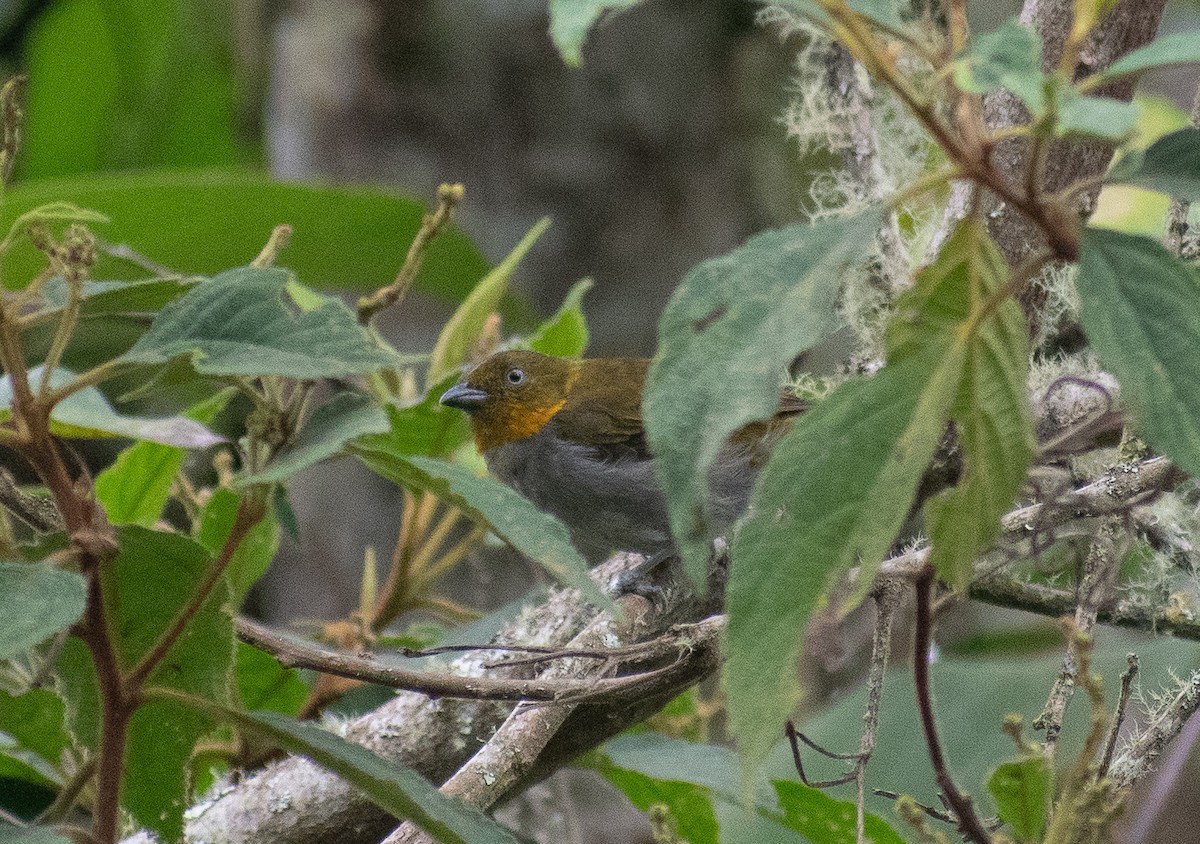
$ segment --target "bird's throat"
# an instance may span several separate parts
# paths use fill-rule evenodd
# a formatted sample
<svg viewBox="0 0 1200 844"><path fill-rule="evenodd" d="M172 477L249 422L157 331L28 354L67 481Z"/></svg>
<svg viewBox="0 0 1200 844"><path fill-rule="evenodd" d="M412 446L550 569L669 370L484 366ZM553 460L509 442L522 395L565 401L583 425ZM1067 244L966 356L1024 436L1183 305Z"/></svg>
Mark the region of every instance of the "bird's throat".
<svg viewBox="0 0 1200 844"><path fill-rule="evenodd" d="M538 433L566 404L565 399L552 404L538 407L508 407L496 420L489 420L485 423L478 419L473 420L473 431L479 452L483 453L491 449L511 442L525 439Z"/></svg>

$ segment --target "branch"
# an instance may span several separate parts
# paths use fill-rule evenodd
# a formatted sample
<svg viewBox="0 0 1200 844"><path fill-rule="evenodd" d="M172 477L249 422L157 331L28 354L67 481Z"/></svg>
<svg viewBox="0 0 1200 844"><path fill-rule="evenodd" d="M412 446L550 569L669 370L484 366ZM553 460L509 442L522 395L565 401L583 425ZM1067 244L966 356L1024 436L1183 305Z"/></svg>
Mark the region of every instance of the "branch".
<svg viewBox="0 0 1200 844"><path fill-rule="evenodd" d="M578 708L576 703L559 703L547 706L526 702L517 706L487 743L440 788L444 795L457 798L474 807L485 810L493 806L532 768L552 737L562 729L567 719ZM623 621L615 622L605 613L597 617L569 643L568 648L579 649L601 648L608 641L636 641L652 629L653 608L645 598L629 595L619 600ZM547 679L579 677L592 683L602 682L596 677L611 670L602 663L575 664L568 660L552 668ZM433 844L432 839L415 825L405 822L384 840L384 844Z"/></svg>
<svg viewBox="0 0 1200 844"><path fill-rule="evenodd" d="M192 841L353 844L380 839L394 829L395 821L340 778L301 758L289 758L270 765L193 808L188 815L187 840ZM346 724L343 735L392 761L413 769L433 782L444 782L463 766L509 715L513 705L497 701L436 699L414 692L402 692L377 709ZM653 684L618 702L578 705L539 756L533 768L522 773L501 800L661 708L669 700L716 669L714 652L707 658L685 660L674 674L659 675ZM527 644L563 648L594 620L597 613L573 590L555 590L544 603L529 609L494 638L497 644ZM692 619L696 610L688 592L668 584L662 601L646 621L648 638L664 634L675 623ZM607 585L641 560L635 555L619 555L593 570L593 577ZM479 676L489 655L468 654L450 663L455 673ZM516 677L536 677L535 668L525 664L515 669L493 669L492 676L511 670ZM281 811L280 794L320 795L320 799L295 800Z"/></svg>
<svg viewBox="0 0 1200 844"><path fill-rule="evenodd" d="M356 656L292 639L250 619L240 618L236 621L237 636L244 642L273 655L285 666L311 669L325 673L440 698L503 701L561 701L568 698L574 703L616 703L690 669L689 661L714 657L718 638L724 627L724 616L714 616L697 623L680 625L652 640L624 648L604 648L606 639L589 645L586 651L574 643L566 649L539 654L535 662L559 659L594 659L604 668L631 662L670 662L665 666L618 678L598 678L595 673L567 675L551 670L533 679L469 676L447 671L439 672L407 669L397 665L381 663L372 656ZM513 667L528 660L497 663L487 667ZM479 650L492 650L499 646L485 646ZM623 635L618 638L624 642L631 637ZM470 646L455 646L470 651Z"/></svg>
<svg viewBox="0 0 1200 844"><path fill-rule="evenodd" d="M409 247L405 260L393 282L379 289L369 296L360 297L357 306L357 320L362 325L367 326L378 312L400 301L408 291L421 267L429 244L449 221L455 206L464 198L465 190L462 184L441 184L438 189L438 206L433 212L425 214L420 228Z"/></svg>
<svg viewBox="0 0 1200 844"><path fill-rule="evenodd" d="M1122 519L1117 518L1107 521L1094 538L1084 561L1082 576L1078 585L1073 627L1063 659L1063 667L1053 685L1044 708L1032 725L1035 730L1046 730L1045 753L1048 763L1053 761L1065 711L1076 686L1078 677L1080 635L1087 636L1097 621L1099 607L1107 599L1119 562L1116 541L1123 527Z"/></svg>
<svg viewBox="0 0 1200 844"><path fill-rule="evenodd" d="M1173 197L1170 204L1165 241L1166 247L1176 255L1188 259L1196 257L1192 252L1197 248L1194 237L1189 237L1189 226L1187 222L1191 206L1189 201ZM1200 87L1198 87L1194 99L1190 117L1191 126L1200 128Z"/></svg>
<svg viewBox="0 0 1200 844"><path fill-rule="evenodd" d="M1182 686L1174 697L1164 703L1151 713L1150 721L1116 756L1110 769L1109 775L1119 788L1128 787L1143 775L1151 770L1153 762L1180 731L1200 706L1200 672L1194 672Z"/></svg>
<svg viewBox="0 0 1200 844"><path fill-rule="evenodd" d="M1150 42L1157 31L1166 0L1121 0L1083 46L1077 75L1085 75L1107 68L1119 57ZM1039 191L1052 193L1076 183L1099 177L1107 166L1113 152L1108 144L1062 140L1051 143L1044 155ZM984 209L991 233L1011 265L1017 265L1045 244L1045 236L1022 210L1020 203L991 199ZM1048 71L1058 67L1073 18L1074 4L1068 0L1025 0L1019 19L1023 25L1034 27L1044 46L1043 67ZM994 145L990 163L1000 177L1013 186L1023 183L1030 168L1031 144L1025 138L1008 138ZM995 133L1028 124L1030 117L1020 100L1005 88L984 97L983 115L989 128ZM940 231L931 244L929 253L934 255L956 223L969 209L974 186L961 181L954 187ZM1031 285L1022 300L1028 314L1035 314L1044 300L1044 292ZM1128 101L1132 97L1133 81L1124 81L1097 93ZM1090 214L1100 187L1099 182L1078 197L1079 211Z"/></svg>

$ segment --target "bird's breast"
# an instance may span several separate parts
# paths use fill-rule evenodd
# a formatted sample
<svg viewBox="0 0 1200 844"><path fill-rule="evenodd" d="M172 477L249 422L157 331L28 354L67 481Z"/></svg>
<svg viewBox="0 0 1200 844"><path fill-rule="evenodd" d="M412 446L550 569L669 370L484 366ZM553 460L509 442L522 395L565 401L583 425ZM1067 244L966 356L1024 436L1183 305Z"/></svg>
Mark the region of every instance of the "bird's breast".
<svg viewBox="0 0 1200 844"><path fill-rule="evenodd" d="M494 447L484 454L490 470L495 476L565 523L578 549L593 564L602 561L611 551L624 550L652 553L670 547L671 541L665 498L656 478L652 460L632 456L605 458L595 448L557 437L549 428L532 437Z"/></svg>

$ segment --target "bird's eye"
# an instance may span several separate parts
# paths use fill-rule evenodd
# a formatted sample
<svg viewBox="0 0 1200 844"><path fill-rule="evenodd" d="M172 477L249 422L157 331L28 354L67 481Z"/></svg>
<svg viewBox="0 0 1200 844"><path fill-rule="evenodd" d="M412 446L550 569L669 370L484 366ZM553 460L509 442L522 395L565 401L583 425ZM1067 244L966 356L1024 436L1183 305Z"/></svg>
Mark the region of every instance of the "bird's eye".
<svg viewBox="0 0 1200 844"><path fill-rule="evenodd" d="M518 368L513 368L508 371L506 375L507 381L512 385L519 385L524 383L526 379L526 375L524 371Z"/></svg>

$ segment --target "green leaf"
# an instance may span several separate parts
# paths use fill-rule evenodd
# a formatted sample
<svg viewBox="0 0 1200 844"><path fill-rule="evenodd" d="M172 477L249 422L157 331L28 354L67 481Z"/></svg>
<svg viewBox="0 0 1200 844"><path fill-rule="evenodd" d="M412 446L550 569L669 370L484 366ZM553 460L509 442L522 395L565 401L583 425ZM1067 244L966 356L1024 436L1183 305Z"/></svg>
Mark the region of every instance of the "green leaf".
<svg viewBox="0 0 1200 844"><path fill-rule="evenodd" d="M80 308L80 319L116 314L134 314L153 313L200 282L198 277L187 278L155 279L139 281L83 281ZM69 286L61 276L56 276L45 283L40 290L41 297L50 307L38 312L35 324L49 324L58 318L69 299Z"/></svg>
<svg viewBox="0 0 1200 844"><path fill-rule="evenodd" d="M1083 232L1078 281L1082 324L1103 367L1114 374L1120 383L1122 401L1130 406L1149 444L1172 458L1187 473L1200 476L1200 380L1195 376L1200 369L1200 284L1195 273L1158 243L1148 238L1088 227Z"/></svg>
<svg viewBox="0 0 1200 844"><path fill-rule="evenodd" d="M307 697L309 691L294 669L284 667L272 655L238 641L236 656L236 678L241 701L246 710L270 710L289 715L297 714Z"/></svg>
<svg viewBox="0 0 1200 844"><path fill-rule="evenodd" d="M1002 88L1007 88L1021 98L1034 114L1040 113L1045 106L1043 91L1045 79L1041 66L1041 43L1036 34L1012 18L996 29L973 38L969 48L956 62L954 68L954 83L961 89L970 93L983 94Z"/></svg>
<svg viewBox="0 0 1200 844"><path fill-rule="evenodd" d="M787 827L801 833L812 844L840 844L855 840L857 820L855 802L836 800L821 790L788 780L772 780L783 813L780 821ZM879 844L904 844L904 839L883 819L868 812L864 818L866 840Z"/></svg>
<svg viewBox="0 0 1200 844"><path fill-rule="evenodd" d="M643 810L656 803L666 804L677 822L679 832L688 842L719 841L740 844L751 841L778 844L792 841L813 844L841 844L854 840L856 817L854 802L835 800L819 790L786 781L774 781L769 786L759 777L754 778L752 812L744 812L747 803L736 755L725 747L677 741L654 733L619 736L590 757L590 763ZM881 819L869 814L864 818L868 839L879 844L902 844L902 839Z"/></svg>
<svg viewBox="0 0 1200 844"><path fill-rule="evenodd" d="M1092 138L1119 143L1133 134L1140 115L1140 106L1133 102L1127 102L1105 97L1088 97L1076 96L1071 88L1062 88L1063 100L1060 104L1056 134L1061 137L1077 137Z"/></svg>
<svg viewBox="0 0 1200 844"><path fill-rule="evenodd" d="M236 125L232 24L224 7L167 0L124 0L118 19L106 12L103 0L79 0L56 7L37 19L23 50L30 79L28 101L30 142L20 161L26 173L38 176L118 167L187 166L235 163L240 156L235 134Z"/></svg>
<svg viewBox="0 0 1200 844"><path fill-rule="evenodd" d="M293 753L306 756L316 763L332 771L363 791L371 801L400 819L412 820L437 841L458 844L517 844L516 840L500 825L479 811L440 793L436 787L414 772L388 761L364 747L318 727L275 712L242 713L208 700L154 689L151 694L164 697L230 722L241 729L251 731Z"/></svg>
<svg viewBox="0 0 1200 844"><path fill-rule="evenodd" d="M501 300L507 291L509 281L518 264L550 224L550 218L542 218L527 233L507 257L484 277L466 298L444 326L431 353L426 380L427 387L444 379L464 363L471 348L482 330L489 315L497 310Z"/></svg>
<svg viewBox="0 0 1200 844"><path fill-rule="evenodd" d="M549 33L565 64L576 68L582 65L581 45L601 17L613 14L636 5L639 0L549 0L550 27Z"/></svg>
<svg viewBox="0 0 1200 844"><path fill-rule="evenodd" d="M897 315L888 328L889 361L895 362L942 348L962 362L962 374L951 416L955 423L964 458L964 474L958 485L929 503L928 528L933 542L932 561L940 577L959 589L969 581L975 556L986 548L999 532L999 517L1009 508L1024 479L1034 448L1025 386L1028 362L1027 322L1019 305L1009 296L992 309L992 300L1001 293L1009 273L1006 262L981 221L969 218L957 227L934 263L919 273L915 286L895 303Z"/></svg>
<svg viewBox="0 0 1200 844"><path fill-rule="evenodd" d="M1046 822L1045 812L1050 789L1050 772L1045 757L1033 756L1017 762L1011 762L1000 765L988 779L987 786L996 802L997 813L1001 820L1008 824L1019 841L1026 842L1041 842Z"/></svg>
<svg viewBox="0 0 1200 844"><path fill-rule="evenodd" d="M896 538L920 478L944 432L948 415L958 389L962 363L958 356L926 353L887 366L871 379L844 383L830 396L801 416L775 448L759 479L749 517L734 538L726 604L728 620L723 678L728 697L730 727L749 766L756 767L782 732L783 723L802 696L794 674L810 615L829 600L822 594L838 577L859 566L857 594L868 588L885 553Z"/></svg>
<svg viewBox="0 0 1200 844"><path fill-rule="evenodd" d="M94 223L105 224L110 221L104 214L63 202L50 202L27 211L13 221L4 239L0 244L0 253L8 252L20 236L36 223Z"/></svg>
<svg viewBox="0 0 1200 844"><path fill-rule="evenodd" d="M488 476L480 476L463 466L399 451L382 437L375 437L354 446L354 452L371 469L384 477L411 488L429 491L487 524L497 536L530 559L538 563L563 584L580 589L588 600L602 607L609 607L613 603L599 588L589 575L589 566L572 545L566 526L553 516L543 511L511 488Z"/></svg>
<svg viewBox="0 0 1200 844"><path fill-rule="evenodd" d="M1188 127L1163 136L1144 151L1128 152L1109 172L1105 180L1111 183L1127 183L1174 196L1185 201L1200 202L1200 128Z"/></svg>
<svg viewBox="0 0 1200 844"><path fill-rule="evenodd" d="M1191 31L1172 33L1156 39L1150 43L1132 51L1116 61L1106 69L1085 80L1085 87L1090 90L1123 77L1139 73L1152 68L1189 63L1200 63L1200 32Z"/></svg>
<svg viewBox="0 0 1200 844"><path fill-rule="evenodd" d="M280 544L280 527L272 511L268 511L247 533L233 554L227 569L228 580L234 605L239 606L249 590L266 571L273 560ZM229 489L216 489L202 511L197 541L215 555L219 553L233 526L241 498L239 494Z"/></svg>
<svg viewBox="0 0 1200 844"><path fill-rule="evenodd" d="M96 497L104 506L110 522L117 524L140 524L145 527L151 527L156 523L169 497L173 482L181 469L186 453L183 449L151 442L140 442L123 450L114 462L96 477ZM220 392L186 411L186 417L200 423L208 424L219 414L233 394L232 388Z"/></svg>
<svg viewBox="0 0 1200 844"><path fill-rule="evenodd" d="M136 524L150 528L157 522L169 497L173 483L182 467L186 452L180 448L148 442L140 442L122 451L115 462L96 477L96 495L112 524Z"/></svg>
<svg viewBox="0 0 1200 844"><path fill-rule="evenodd" d="M659 476L668 495L673 530L688 569L697 583L703 582L704 565L711 548L713 525L708 500L708 473L714 459L730 435L748 422L770 417L778 406L781 383L792 360L839 325L834 303L845 267L870 254L882 216L876 208L848 219L829 220L760 234L727 255L704 262L691 271L673 295L659 325L659 350L648 377L644 405L648 443L657 457Z"/></svg>
<svg viewBox="0 0 1200 844"><path fill-rule="evenodd" d="M548 320L536 329L526 342L526 346L531 350L557 357L578 357L582 355L587 346L589 339L587 324L582 311L582 297L593 287L593 281L589 278L578 282L571 288L557 312Z"/></svg>
<svg viewBox="0 0 1200 844"><path fill-rule="evenodd" d="M114 524L138 524L151 528L158 520L169 498L173 483L182 468L186 453L183 449L151 442L139 442L123 450L114 462L97 476L95 484L97 498L104 507L110 522ZM225 406L233 393L231 388L220 392L190 409L184 414L188 419L208 425Z"/></svg>
<svg viewBox="0 0 1200 844"><path fill-rule="evenodd" d="M97 388L86 388L72 394L57 404L51 413L51 432L60 437L92 438L125 437L187 448L205 448L225 440L200 423L183 417L151 418L126 416L118 413ZM12 417L12 384L10 375L0 376L0 422ZM54 371L49 381L50 387L59 388L74 380L74 373L60 367ZM42 367L35 367L28 372L31 384L35 390L42 376Z"/></svg>
<svg viewBox="0 0 1200 844"><path fill-rule="evenodd" d="M322 288L371 289L390 281L400 267L425 211L423 203L391 190L370 187L285 184L274 181L264 172L251 170L174 171L170 170L23 182L7 189L0 219L5 227L23 212L59 199L101 211L113 220L103 229L106 241L126 245L183 275L212 275L254 259L275 225L287 222L296 230L284 253L287 265L299 276ZM450 226L429 244L415 289L457 299L467 294L489 266L462 231ZM45 267L45 256L25 240L2 259L5 282L19 287ZM144 279L146 271L139 265L101 254L91 274L102 279ZM71 120L72 129L83 128Z"/></svg>
<svg viewBox="0 0 1200 844"><path fill-rule="evenodd" d="M17 656L75 622L83 613L86 600L86 583L78 573L60 569L46 562L25 563L17 562L0 562L0 661Z"/></svg>
<svg viewBox="0 0 1200 844"><path fill-rule="evenodd" d="M36 826L20 828L0 820L0 844L72 844L71 839L65 837L50 827Z"/></svg>
<svg viewBox="0 0 1200 844"><path fill-rule="evenodd" d="M211 555L197 543L177 534L154 532L136 525L118 528L119 555L101 570L106 613L119 664L127 670L136 664L194 596L211 563ZM188 802L187 763L195 743L212 729L212 723L178 701L158 699L141 704L131 720L122 801L140 825L156 830L168 841L182 836L182 813ZM149 677L147 682L221 701L229 700L234 644L232 622L228 612L229 592L222 580L206 600L177 641ZM58 666L72 731L80 741L94 751L99 743L100 703L95 672L88 648L77 638L68 639Z"/></svg>
<svg viewBox="0 0 1200 844"><path fill-rule="evenodd" d="M404 454L419 454L431 456L447 456L469 439L469 423L465 414L440 404L439 399L442 393L460 379L459 373L452 373L429 389L425 396L415 403L401 407L390 404L386 409L390 427L386 434L365 436L360 439L365 444L378 443Z"/></svg>
<svg viewBox="0 0 1200 844"><path fill-rule="evenodd" d="M179 356L189 356L196 371L206 375L246 376L279 375L310 379L368 373L394 364L396 357L377 346L357 323L353 314L339 299L323 296L321 306L310 311L299 306L288 288L293 279L287 269L244 267L223 272L166 305L158 314L150 328L123 357L125 361L159 365Z"/></svg>
<svg viewBox="0 0 1200 844"><path fill-rule="evenodd" d="M62 779L57 767L70 743L70 738L64 727L64 709L62 701L57 695L47 689L33 689L16 696L0 690L0 778L6 777L49 785L61 785Z"/></svg>
<svg viewBox="0 0 1200 844"><path fill-rule="evenodd" d="M239 486L283 481L305 468L339 453L347 442L362 435L380 433L389 429L389 419L384 410L374 404L368 396L344 391L318 408L304 425L296 439L277 454L262 471L238 478Z"/></svg>
<svg viewBox="0 0 1200 844"><path fill-rule="evenodd" d="M719 828L712 797L708 789L673 778L656 778L632 769L621 767L604 754L597 754L593 765L600 774L622 792L639 811L647 812L656 806L666 806L673 820L676 833L689 844L719 844Z"/></svg>

